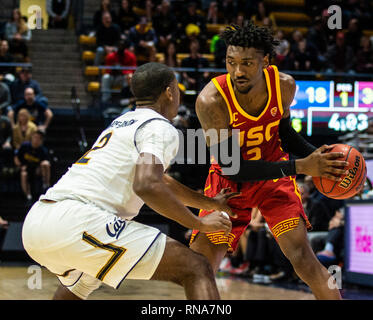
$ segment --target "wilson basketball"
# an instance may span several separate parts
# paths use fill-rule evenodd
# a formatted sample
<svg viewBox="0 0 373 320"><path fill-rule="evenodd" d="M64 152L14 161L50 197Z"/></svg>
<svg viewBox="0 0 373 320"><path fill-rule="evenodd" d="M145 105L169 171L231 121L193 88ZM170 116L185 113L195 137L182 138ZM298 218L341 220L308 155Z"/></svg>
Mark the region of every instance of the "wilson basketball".
<svg viewBox="0 0 373 320"><path fill-rule="evenodd" d="M348 170L348 174L341 177L342 181L335 181L322 177L313 177L313 181L316 187L321 193L330 198L337 199L346 199L355 196L363 188L366 179L367 171L365 161L361 153L351 146L343 144L335 144L333 148L327 152L342 152L345 154L344 158L340 158L335 160L343 160L349 162L349 166L345 169Z"/></svg>

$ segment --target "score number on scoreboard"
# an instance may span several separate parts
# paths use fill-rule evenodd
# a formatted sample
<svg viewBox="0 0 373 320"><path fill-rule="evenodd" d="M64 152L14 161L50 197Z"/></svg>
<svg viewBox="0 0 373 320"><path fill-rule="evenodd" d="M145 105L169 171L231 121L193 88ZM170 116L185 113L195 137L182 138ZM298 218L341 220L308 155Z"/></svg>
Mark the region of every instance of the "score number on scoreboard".
<svg viewBox="0 0 373 320"><path fill-rule="evenodd" d="M367 82L357 81L353 83L336 83L333 81L296 81L296 93L290 110L291 114L293 128L300 133L305 122L307 129L307 134L312 136L313 128L317 128L326 127L333 130L343 132L347 131L364 130L368 127L368 119L373 116L373 82Z"/></svg>

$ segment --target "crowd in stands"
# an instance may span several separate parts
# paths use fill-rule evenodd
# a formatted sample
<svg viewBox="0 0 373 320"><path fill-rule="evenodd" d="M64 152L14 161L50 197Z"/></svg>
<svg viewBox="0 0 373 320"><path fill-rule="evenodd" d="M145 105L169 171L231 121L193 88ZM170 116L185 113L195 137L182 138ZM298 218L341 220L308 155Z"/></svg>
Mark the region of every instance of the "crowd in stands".
<svg viewBox="0 0 373 320"><path fill-rule="evenodd" d="M39 83L32 78L31 60L29 54L29 44L32 39L32 32L28 27L26 17L22 16L19 8L14 8L9 20L0 22L0 63L5 63L0 69L0 175L2 179L10 177L19 176L21 189L27 204L31 204L33 199L38 196L35 185L39 180L42 186L39 192L49 187L50 183L50 170L49 151L44 145L44 139L49 125L53 117L53 113L48 105L48 99L44 96ZM58 10L58 8L48 5L48 9Z"/></svg>
<svg viewBox="0 0 373 320"><path fill-rule="evenodd" d="M102 0L100 9L95 12L92 23L91 34L96 36L96 50L95 65L113 65L105 60L105 56L118 50L125 50L124 58L115 64L122 66L134 66L151 61L163 62L172 67L195 68L225 68L225 45L219 38L219 32L232 23L240 25L249 20L261 26L270 28L280 44L276 49L276 55L272 62L278 66L280 70L298 71L361 73L373 73L373 38L363 32L369 29L373 11L369 1L344 0L339 3L343 13L343 30L328 28L328 20L331 15L327 10L331 3L319 1L305 1L305 8L310 20L305 28L294 28L291 33L284 31L265 2L260 0L252 1L230 0L218 1L206 0L194 1L160 0L128 0L118 1ZM194 72L180 72L177 79L189 90L199 90L214 74ZM207 30L207 26L215 24L223 27L212 37ZM211 53L215 58L210 61L202 56ZM188 55L182 59L175 59L179 52ZM103 87L106 92L108 80ZM124 86L128 85L128 81L123 81ZM130 57L130 52L134 54L135 58ZM114 11L114 3L118 5ZM103 100L107 102L107 94Z"/></svg>

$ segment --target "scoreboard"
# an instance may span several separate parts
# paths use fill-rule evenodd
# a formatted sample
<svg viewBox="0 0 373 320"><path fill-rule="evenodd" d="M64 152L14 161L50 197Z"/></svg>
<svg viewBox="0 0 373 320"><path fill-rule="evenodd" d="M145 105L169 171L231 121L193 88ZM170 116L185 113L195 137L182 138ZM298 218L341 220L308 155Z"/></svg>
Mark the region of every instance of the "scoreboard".
<svg viewBox="0 0 373 320"><path fill-rule="evenodd" d="M360 81L350 82L318 81L296 81L296 93L290 109L293 128L298 132L303 131L310 136L316 131L325 133L331 130L335 132L340 132L361 131L367 129L368 125L368 119L373 117L373 82Z"/></svg>

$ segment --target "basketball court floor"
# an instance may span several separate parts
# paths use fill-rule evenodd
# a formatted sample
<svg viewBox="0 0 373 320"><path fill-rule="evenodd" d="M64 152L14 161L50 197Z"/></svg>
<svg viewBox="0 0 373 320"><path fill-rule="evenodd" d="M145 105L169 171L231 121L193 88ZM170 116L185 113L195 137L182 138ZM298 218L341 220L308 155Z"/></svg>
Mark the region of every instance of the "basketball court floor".
<svg viewBox="0 0 373 320"><path fill-rule="evenodd" d="M26 266L0 266L0 300L47 300L51 299L59 283L56 277L45 268L41 268L41 277L37 278L37 273ZM185 296L182 288L172 283L159 281L125 280L117 291L109 286L103 285L88 298L91 300L184 300ZM230 278L219 276L217 282L220 293L223 300L314 300L313 294L306 292L269 286L252 284L243 279L235 278Z"/></svg>

